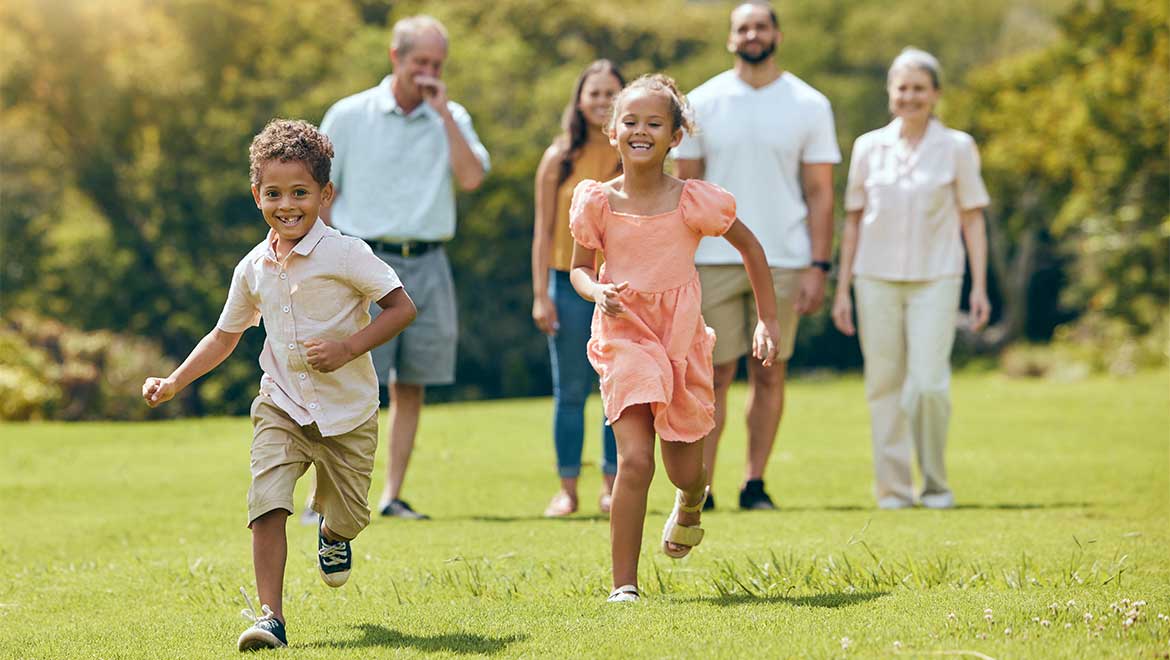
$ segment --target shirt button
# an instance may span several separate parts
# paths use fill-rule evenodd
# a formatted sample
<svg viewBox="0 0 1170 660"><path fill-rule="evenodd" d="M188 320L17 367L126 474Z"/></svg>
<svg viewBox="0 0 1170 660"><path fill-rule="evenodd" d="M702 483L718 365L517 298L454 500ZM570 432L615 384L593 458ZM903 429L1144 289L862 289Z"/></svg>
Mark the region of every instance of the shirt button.
<svg viewBox="0 0 1170 660"><path fill-rule="evenodd" d="M315 409L317 408L317 404L315 403L310 403L308 407L311 409Z"/></svg>
<svg viewBox="0 0 1170 660"><path fill-rule="evenodd" d="M290 312L290 307L286 305L282 307L282 311L286 313Z"/></svg>
<svg viewBox="0 0 1170 660"><path fill-rule="evenodd" d="M288 279L287 278L287 273L282 272L279 274L279 278L282 280Z"/></svg>
<svg viewBox="0 0 1170 660"><path fill-rule="evenodd" d="M305 373L299 373L298 375L301 380L303 380L307 377Z"/></svg>
<svg viewBox="0 0 1170 660"><path fill-rule="evenodd" d="M294 343L290 343L289 345L288 343L288 349L291 350L295 350L295 345Z"/></svg>

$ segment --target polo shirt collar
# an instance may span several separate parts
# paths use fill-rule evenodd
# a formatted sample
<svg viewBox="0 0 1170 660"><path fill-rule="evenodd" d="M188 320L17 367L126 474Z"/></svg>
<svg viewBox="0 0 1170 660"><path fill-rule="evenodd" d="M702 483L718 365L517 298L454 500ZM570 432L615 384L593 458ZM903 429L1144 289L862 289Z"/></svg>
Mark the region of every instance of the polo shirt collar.
<svg viewBox="0 0 1170 660"><path fill-rule="evenodd" d="M290 252L305 256L309 255L318 243L327 235L328 229L322 220L318 218L308 232L293 248ZM276 237L275 230L270 228L265 240L264 246L263 257L273 261L278 261L273 247Z"/></svg>
<svg viewBox="0 0 1170 660"><path fill-rule="evenodd" d="M430 105L424 102L417 108L408 114L401 109L393 92L392 87L393 75L386 75L378 87L379 91L378 96L378 106L381 111L388 114L393 113L403 116L409 119L421 115L434 116L434 111Z"/></svg>

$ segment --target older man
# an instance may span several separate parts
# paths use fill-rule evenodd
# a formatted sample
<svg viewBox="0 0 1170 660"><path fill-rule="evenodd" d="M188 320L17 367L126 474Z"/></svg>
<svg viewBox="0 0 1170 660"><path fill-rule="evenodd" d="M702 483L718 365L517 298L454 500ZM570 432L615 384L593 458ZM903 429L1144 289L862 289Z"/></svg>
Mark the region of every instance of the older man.
<svg viewBox="0 0 1170 660"><path fill-rule="evenodd" d="M399 497L413 448L426 386L454 383L457 329L455 296L450 267L442 244L454 236L456 226L454 185L467 192L479 187L489 167L489 156L473 128L471 117L463 107L449 99L441 75L448 52L448 32L438 20L422 15L401 19L393 28L389 56L393 72L375 87L338 101L325 115L321 127L335 145L332 178L337 194L324 219L342 232L362 238L396 271L418 308L416 324L373 355L381 381L389 384L391 405L387 478L378 509L382 515L413 519L425 518Z"/></svg>
<svg viewBox="0 0 1170 660"><path fill-rule="evenodd" d="M733 68L712 78L689 94L701 132L684 140L675 153L681 178L706 178L736 195L739 216L761 241L772 269L782 333L780 358L770 368L748 359L749 391L747 409L748 454L744 481L740 489L739 506L745 509L775 508L762 482L782 414L787 360L792 356L799 315L815 312L823 302L832 241L832 165L840 161L831 107L826 97L776 63L775 50L783 39L774 10L764 2L739 4L732 12L727 49L737 57ZM716 427L705 440L705 463L713 476L717 446L726 420L728 390L735 375L739 358L747 353L756 320L751 288L737 252L724 241L704 239L696 254L703 291L703 316L717 332L715 352Z"/></svg>

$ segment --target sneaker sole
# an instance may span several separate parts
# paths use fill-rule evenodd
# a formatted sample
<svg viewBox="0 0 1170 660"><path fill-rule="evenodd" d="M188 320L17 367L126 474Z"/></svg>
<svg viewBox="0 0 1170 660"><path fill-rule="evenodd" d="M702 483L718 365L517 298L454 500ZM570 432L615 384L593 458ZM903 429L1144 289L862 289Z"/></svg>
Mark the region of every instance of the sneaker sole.
<svg viewBox="0 0 1170 660"><path fill-rule="evenodd" d="M238 651L244 652L267 649L284 647L288 645L278 639L276 636L269 632L249 629L242 634L238 641Z"/></svg>
<svg viewBox="0 0 1170 660"><path fill-rule="evenodd" d="M344 585L348 580L351 571L347 570L333 573L326 573L319 568L319 573L323 581L326 585L334 588L338 588Z"/></svg>

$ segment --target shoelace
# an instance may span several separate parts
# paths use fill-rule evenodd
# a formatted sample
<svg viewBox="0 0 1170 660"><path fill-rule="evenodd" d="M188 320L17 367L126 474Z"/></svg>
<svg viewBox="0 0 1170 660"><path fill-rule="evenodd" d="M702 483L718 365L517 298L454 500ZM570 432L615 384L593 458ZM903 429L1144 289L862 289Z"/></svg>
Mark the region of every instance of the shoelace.
<svg viewBox="0 0 1170 660"><path fill-rule="evenodd" d="M319 549L319 556L323 564L327 566L334 566L343 564L348 561L348 550L346 542L342 542L331 544L327 542Z"/></svg>
<svg viewBox="0 0 1170 660"><path fill-rule="evenodd" d="M256 611L244 587L241 587L240 590L248 607L240 612L243 617L257 624L275 619L274 614L267 604L262 604L261 615L257 616Z"/></svg>

